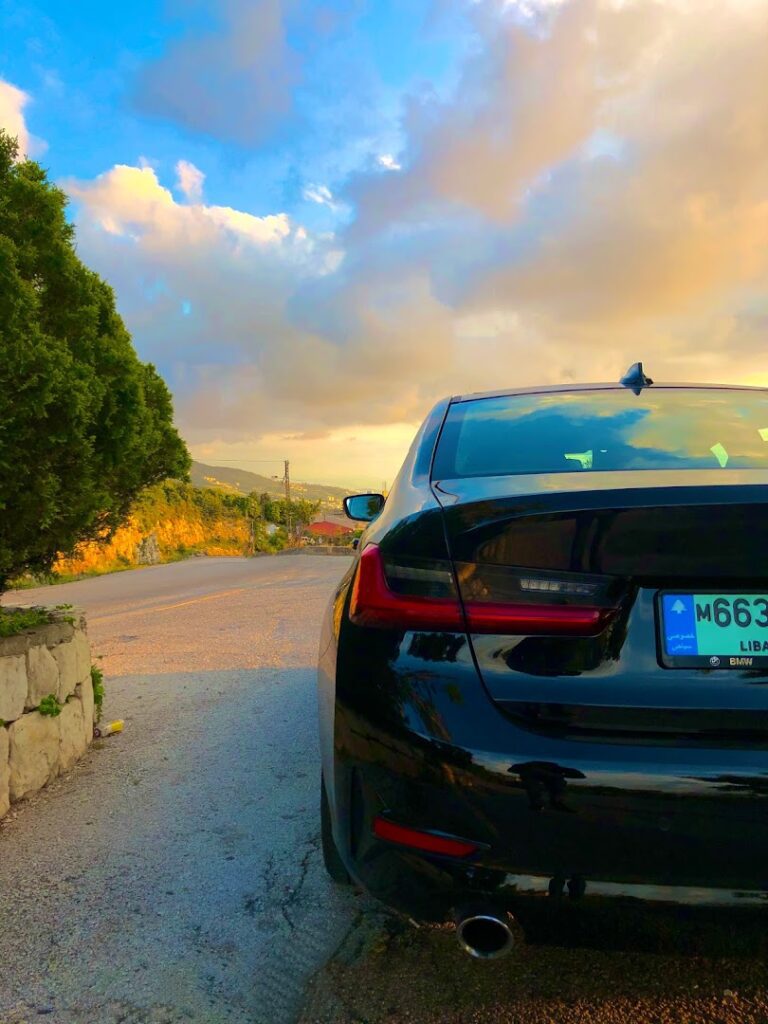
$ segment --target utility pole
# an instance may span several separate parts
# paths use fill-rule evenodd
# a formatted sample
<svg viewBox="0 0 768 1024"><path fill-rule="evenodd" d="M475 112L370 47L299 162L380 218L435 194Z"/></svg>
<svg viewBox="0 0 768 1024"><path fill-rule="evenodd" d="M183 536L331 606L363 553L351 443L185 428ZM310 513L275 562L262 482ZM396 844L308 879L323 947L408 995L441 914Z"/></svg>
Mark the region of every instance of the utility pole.
<svg viewBox="0 0 768 1024"><path fill-rule="evenodd" d="M291 510L291 497L290 484L289 459L284 460L284 478L286 509L286 524L288 536L290 539L293 534Z"/></svg>
<svg viewBox="0 0 768 1024"><path fill-rule="evenodd" d="M233 460L221 459L217 459L217 463L232 463L239 464L243 462L258 464L275 464L282 460L284 464L284 475L283 480L285 492L286 510L286 526L289 537L293 535L292 522L292 517L290 511L291 496L290 481L290 464L289 460L269 459L239 459ZM255 550L255 525L254 523L253 534L253 546ZM274 475L270 478L274 480L279 480L278 475Z"/></svg>

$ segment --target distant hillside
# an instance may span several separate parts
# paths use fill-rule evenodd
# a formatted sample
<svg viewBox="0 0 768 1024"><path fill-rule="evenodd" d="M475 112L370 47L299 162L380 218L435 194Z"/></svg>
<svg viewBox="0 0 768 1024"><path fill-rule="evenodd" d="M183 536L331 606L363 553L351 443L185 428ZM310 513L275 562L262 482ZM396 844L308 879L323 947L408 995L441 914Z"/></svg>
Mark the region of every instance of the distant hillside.
<svg viewBox="0 0 768 1024"><path fill-rule="evenodd" d="M192 483L199 487L211 487L243 494L247 494L253 491L283 497L285 492L281 476L277 479L234 467L212 466L193 461L190 474ZM291 480L291 496L295 499L303 498L315 501L320 500L327 507L341 506L342 498L355 492L342 488L319 484L304 483Z"/></svg>

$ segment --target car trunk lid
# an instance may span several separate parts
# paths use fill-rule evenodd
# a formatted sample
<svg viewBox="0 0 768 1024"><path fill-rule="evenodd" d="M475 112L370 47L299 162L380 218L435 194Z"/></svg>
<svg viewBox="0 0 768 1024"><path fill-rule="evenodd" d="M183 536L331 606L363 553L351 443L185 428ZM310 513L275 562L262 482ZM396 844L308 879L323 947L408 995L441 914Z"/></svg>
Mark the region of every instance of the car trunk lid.
<svg viewBox="0 0 768 1024"><path fill-rule="evenodd" d="M758 553L768 549L768 518L765 514L766 471L638 471L495 477L436 481L432 486L443 508L446 537L480 675L491 697L506 711L535 728L577 736L581 734L666 739L686 735L702 739L728 735L759 740L768 721L768 673L761 670L727 671L663 668L658 657L656 602L661 589L768 590L768 578ZM472 609L484 607L516 606L519 622L474 630ZM593 628L570 630L558 627L557 612L595 611ZM552 612L547 629L528 629L519 614L523 607Z"/></svg>

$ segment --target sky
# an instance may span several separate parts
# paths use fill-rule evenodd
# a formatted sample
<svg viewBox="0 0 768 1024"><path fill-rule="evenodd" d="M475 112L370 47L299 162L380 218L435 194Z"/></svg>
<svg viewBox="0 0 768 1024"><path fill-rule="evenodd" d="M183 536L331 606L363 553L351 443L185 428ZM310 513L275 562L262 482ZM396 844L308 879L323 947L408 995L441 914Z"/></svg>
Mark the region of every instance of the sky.
<svg viewBox="0 0 768 1024"><path fill-rule="evenodd" d="M768 383L768 0L134 0L130 3L0 0L0 122L69 194L79 256L110 282L140 357L157 365L173 392L178 425L196 459L278 474L289 457L294 478L364 488L391 482L421 420L443 395L547 383L616 379L639 358L654 379Z"/></svg>

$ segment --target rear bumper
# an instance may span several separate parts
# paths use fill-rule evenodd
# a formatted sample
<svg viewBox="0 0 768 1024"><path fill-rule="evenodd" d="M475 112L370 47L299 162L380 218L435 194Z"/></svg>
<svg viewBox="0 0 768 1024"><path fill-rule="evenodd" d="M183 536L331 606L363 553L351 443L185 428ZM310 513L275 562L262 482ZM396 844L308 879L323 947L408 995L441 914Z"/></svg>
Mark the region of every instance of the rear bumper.
<svg viewBox="0 0 768 1024"><path fill-rule="evenodd" d="M584 892L578 899L623 900L640 900L644 902L677 906L703 907L754 908L768 906L768 891L752 890L742 890L685 886L653 885L607 882L591 879L584 882ZM552 896L552 879L546 876L520 875L507 875L503 887L516 897Z"/></svg>
<svg viewBox="0 0 768 1024"><path fill-rule="evenodd" d="M445 920L457 907L480 897L501 900L514 910L516 904L573 879L572 890L593 898L714 906L761 907L768 898L768 744L720 747L670 735L658 744L640 739L576 738L535 732L501 710L479 679L471 646L463 634L398 633L353 627L342 615L330 618L319 666L321 752L336 843L351 875L377 899L417 919ZM378 814L408 828L435 831L479 844L481 852L463 860L420 853L373 837L373 820ZM585 677L572 677L572 702L586 687ZM341 637L334 635L334 621L342 623Z"/></svg>
<svg viewBox="0 0 768 1024"><path fill-rule="evenodd" d="M760 908L768 904L768 807L763 788L765 764L745 771L744 751L695 751L679 752L676 763L668 749L661 764L627 754L627 760L597 763L584 757L585 745L558 741L559 758L553 758L552 742L536 737L538 756L519 749L490 754L436 742L416 733L387 733L337 708L337 752L335 779L337 843L352 875L368 891L388 905L417 919L444 920L461 904L485 897L516 911L523 901L548 895L576 896L585 901L628 900L679 906ZM462 859L433 856L375 838L372 829L376 814L413 828L432 830L481 844L478 854ZM524 746L531 736L509 725Z"/></svg>

